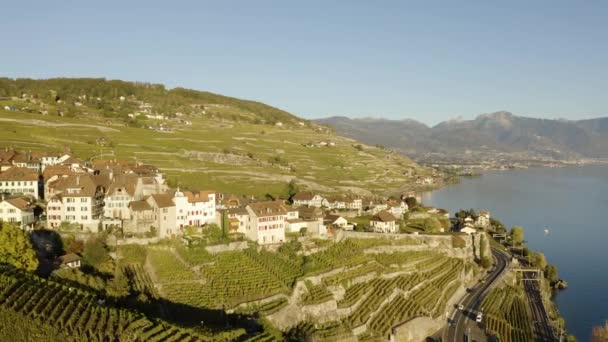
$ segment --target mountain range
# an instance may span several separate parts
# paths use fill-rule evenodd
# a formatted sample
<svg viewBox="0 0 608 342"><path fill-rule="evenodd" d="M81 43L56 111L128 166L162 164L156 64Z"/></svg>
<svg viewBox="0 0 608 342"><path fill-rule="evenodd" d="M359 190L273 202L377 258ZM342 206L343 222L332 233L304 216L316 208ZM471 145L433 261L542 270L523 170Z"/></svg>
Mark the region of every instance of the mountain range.
<svg viewBox="0 0 608 342"><path fill-rule="evenodd" d="M339 116L315 120L318 123L332 127L339 134L360 140L368 144L376 144L399 150L412 156L428 154L456 154L474 152L490 152L504 154L524 154L532 157L551 158L557 160L564 160L588 158L608 158L608 117L584 120L542 119L518 116L506 111L480 115L472 120L453 120L445 121L431 127L411 119L397 120L370 118L361 118L355 119Z"/></svg>

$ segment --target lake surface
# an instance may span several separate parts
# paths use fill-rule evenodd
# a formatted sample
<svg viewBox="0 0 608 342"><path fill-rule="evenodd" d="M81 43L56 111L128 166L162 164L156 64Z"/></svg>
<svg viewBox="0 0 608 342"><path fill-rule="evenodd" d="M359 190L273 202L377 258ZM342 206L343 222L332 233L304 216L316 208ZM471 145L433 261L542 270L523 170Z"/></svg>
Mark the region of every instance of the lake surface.
<svg viewBox="0 0 608 342"><path fill-rule="evenodd" d="M556 168L550 169L542 168L489 172L478 178L463 178L461 183L423 195L423 203L450 210L451 215L460 208L486 209L491 211L491 215L500 220L508 227L519 225L525 228L525 239L532 250L543 252L549 261L559 268L560 277L568 281L569 288L559 293L555 299L562 315L566 319L568 331L582 341L590 341L592 326L601 324L608 319L608 165L595 166ZM544 229L549 229L549 234L545 236Z"/></svg>

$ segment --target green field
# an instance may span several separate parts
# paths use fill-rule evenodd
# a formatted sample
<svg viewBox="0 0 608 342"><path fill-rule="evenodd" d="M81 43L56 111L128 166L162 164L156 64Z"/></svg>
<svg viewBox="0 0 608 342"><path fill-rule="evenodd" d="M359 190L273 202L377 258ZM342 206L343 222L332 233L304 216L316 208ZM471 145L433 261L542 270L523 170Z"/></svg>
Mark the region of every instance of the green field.
<svg viewBox="0 0 608 342"><path fill-rule="evenodd" d="M304 330L318 338L342 337L354 328L367 323L366 336L373 339L384 336L393 326L418 316L437 317L444 312L448 300L461 284L461 274L475 266L470 262L448 257L436 251L426 250L368 253L382 246L403 247L417 247L421 243L413 238L391 239L378 237L373 239L349 239L326 246L324 250L305 256L297 254L299 248L295 245L272 252L250 248L241 252L224 252L213 255L198 247L151 247L148 252L148 261L151 271L160 285L160 295L174 302L205 308L233 309L242 313L257 313L263 316L274 315L288 305L288 301L299 306L320 305L334 300L338 308L353 310L339 321L313 327L304 325L294 328ZM304 292L295 297L294 288L299 281L303 281ZM314 283L308 277L322 277ZM337 297L334 291L343 292L343 297ZM177 255L188 256L180 260Z"/></svg>
<svg viewBox="0 0 608 342"><path fill-rule="evenodd" d="M5 98L0 101L0 123L3 133L0 137L0 146L11 147L21 150L61 151L66 146L71 148L75 155L86 160L118 158L156 165L164 171L172 184L184 187L205 188L228 192L261 195L268 194L284 195L286 183L295 177L302 187L327 193L336 191L366 193L370 191L377 193L414 187L413 182L416 178L429 175L429 170L420 167L405 157L377 147L365 146L361 149L355 148L356 142L336 135L329 130L297 118L274 108L259 104L254 106L240 100L224 101L225 97L211 96L178 96L173 93L150 95L143 91L141 97L152 103L153 109L174 115L167 120L129 119L126 113L136 112L140 97L132 97L122 102L107 96L102 98L103 106L94 101L74 100L74 94L80 94L75 80L65 103L58 104L50 100L48 95L25 99ZM161 123L171 128L172 132L161 132L144 127ZM332 142L336 146L308 147L303 145L322 142ZM28 87L47 94L50 90L29 85L20 90L27 93ZM174 113L182 111L180 118L191 121L192 125L180 124ZM0 81L0 93L10 94L18 90L3 89ZM275 126L279 120L286 121L282 127ZM57 116L60 111L71 115ZM4 110L5 105L16 110ZM77 106L72 105L78 101L84 102ZM49 113L42 116L41 110Z"/></svg>

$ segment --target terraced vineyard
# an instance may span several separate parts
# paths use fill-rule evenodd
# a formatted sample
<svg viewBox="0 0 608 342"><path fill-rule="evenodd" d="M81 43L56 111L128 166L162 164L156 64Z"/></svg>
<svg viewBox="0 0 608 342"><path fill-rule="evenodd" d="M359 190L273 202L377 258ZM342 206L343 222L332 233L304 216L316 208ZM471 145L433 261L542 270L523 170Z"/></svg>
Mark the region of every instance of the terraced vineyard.
<svg viewBox="0 0 608 342"><path fill-rule="evenodd" d="M261 261L263 257L260 253L248 251L249 252L224 252L213 257L213 262L202 267L202 278L190 278L197 281L185 283L180 282L180 278L163 285L163 292L168 299L181 303L204 307L214 308L231 307L238 304L265 298L275 294L290 291L288 285L294 278L293 269L287 264L278 263L271 266L266 264L268 268L264 267L265 263ZM157 264L153 263L155 269Z"/></svg>
<svg viewBox="0 0 608 342"><path fill-rule="evenodd" d="M94 294L41 278L5 265L0 265L0 309L20 314L41 324L59 328L68 335L84 340L95 341L118 341L122 340L143 341L204 341L217 340L230 341L244 334L243 330L235 330L216 335L210 336L194 330L180 327L155 319L149 319L135 311L103 305Z"/></svg>
<svg viewBox="0 0 608 342"><path fill-rule="evenodd" d="M140 293L142 293L154 298L157 298L158 296L157 292L151 279L148 274L143 268L140 264L132 263L134 264L127 264L124 268L125 273L129 279L133 289Z"/></svg>
<svg viewBox="0 0 608 342"><path fill-rule="evenodd" d="M302 301L302 305L308 305L319 304L327 301L333 299L333 295L328 291L324 285L314 285L307 280L306 285L308 292L303 296Z"/></svg>
<svg viewBox="0 0 608 342"><path fill-rule="evenodd" d="M481 307L485 315L487 332L496 336L505 341L529 341L533 340L533 328L531 324L531 318L526 309L526 305L525 294L521 288L508 286L506 287L493 289L483 301Z"/></svg>
<svg viewBox="0 0 608 342"><path fill-rule="evenodd" d="M368 340L381 339L395 326L419 316L436 318L444 311L448 301L461 285L461 275L472 267L469 263L432 250L376 253L376 247L383 246L413 245L418 242L409 239L393 240L379 238L366 240L349 239L330 245L322 251L305 256L299 255L294 251L271 252L252 248L238 252L224 252L216 254L194 254L190 251L178 250L180 257L190 266L196 265L198 271L192 272L182 262L180 267L170 269L165 266L179 262L173 252L165 250L150 252L148 262L161 282L161 295L173 302L214 309L235 309L240 313L255 313L269 317L282 315L280 311L335 301L340 312L340 321L299 326L308 333L323 340L328 340L349 335L354 328L358 328ZM305 280L307 290L293 301L292 291L296 282ZM278 294L285 294L284 298L277 298L263 304L251 304ZM270 335L266 337L258 336L262 340L272 340ZM312 283L307 277L318 277Z"/></svg>
<svg viewBox="0 0 608 342"><path fill-rule="evenodd" d="M337 304L339 308L354 308L354 312L347 317L345 324L352 329L366 324L365 339L384 338L392 327L418 316L438 317L446 307L448 299L453 295L460 285L460 275L466 265L462 260L449 258L440 254L430 252L425 254L411 253L411 259L406 257L407 253L397 255L391 264L413 262L430 259L422 264L427 266L420 271L389 278L376 278L347 287L344 297ZM388 255L383 255L379 258L388 259Z"/></svg>
<svg viewBox="0 0 608 342"><path fill-rule="evenodd" d="M160 283L192 281L196 278L196 275L188 268L179 261L171 251L159 249L150 249L148 253L148 257L150 261L154 266L155 275Z"/></svg>

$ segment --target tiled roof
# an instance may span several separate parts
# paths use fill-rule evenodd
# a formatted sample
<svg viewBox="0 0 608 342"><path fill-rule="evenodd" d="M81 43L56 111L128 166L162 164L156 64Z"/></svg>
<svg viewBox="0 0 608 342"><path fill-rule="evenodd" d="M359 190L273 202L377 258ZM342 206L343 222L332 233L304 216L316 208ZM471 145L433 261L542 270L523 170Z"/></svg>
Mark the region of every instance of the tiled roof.
<svg viewBox="0 0 608 342"><path fill-rule="evenodd" d="M280 201L262 201L264 202L251 203L248 205L258 217L262 216L281 215L286 214L287 210L285 204Z"/></svg>
<svg viewBox="0 0 608 342"><path fill-rule="evenodd" d="M69 175L73 174L73 171L71 171L70 167L63 165L50 165L52 166L47 166L43 172L43 177L45 181L54 176L65 175Z"/></svg>
<svg viewBox="0 0 608 342"><path fill-rule="evenodd" d="M129 195L134 196L138 180L138 178L136 175L128 174L121 174L116 176L112 179L112 183L109 186L107 192L108 194L112 194L120 189L124 189Z"/></svg>
<svg viewBox="0 0 608 342"><path fill-rule="evenodd" d="M248 215L246 208L242 207L238 207L240 208L234 208L228 209L228 214L231 215Z"/></svg>
<svg viewBox="0 0 608 342"><path fill-rule="evenodd" d="M58 179L50 184L49 187L55 193L61 193L62 197L94 197L98 186L94 178L94 176L86 173L81 174L76 174L63 178Z"/></svg>
<svg viewBox="0 0 608 342"><path fill-rule="evenodd" d="M171 207L175 206L175 205L170 194L153 194L151 196L154 201L159 208L164 208Z"/></svg>
<svg viewBox="0 0 608 342"><path fill-rule="evenodd" d="M15 198L7 199L6 201L15 207L23 211L23 210L27 210L31 208L30 202L22 198L19 197Z"/></svg>
<svg viewBox="0 0 608 342"><path fill-rule="evenodd" d="M378 213L378 214L371 218L371 221L386 222L396 221L396 219L390 212L386 211L382 211Z"/></svg>
<svg viewBox="0 0 608 342"><path fill-rule="evenodd" d="M315 195L315 194L309 191L303 191L297 193L293 196L293 200L298 200L307 201L312 200Z"/></svg>
<svg viewBox="0 0 608 342"><path fill-rule="evenodd" d="M214 192L210 191L195 191L193 192L189 191L185 191L184 194L188 199L189 204L190 203L203 202L208 202L209 200L209 195L214 194Z"/></svg>
<svg viewBox="0 0 608 342"><path fill-rule="evenodd" d="M144 200L139 200L141 201L131 201L128 206L131 210L136 211L145 211L152 210L152 208L148 203L148 202Z"/></svg>
<svg viewBox="0 0 608 342"><path fill-rule="evenodd" d="M38 172L28 168L12 167L0 174L0 181L38 181Z"/></svg>

